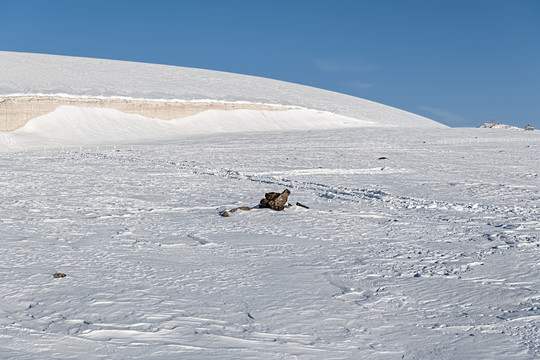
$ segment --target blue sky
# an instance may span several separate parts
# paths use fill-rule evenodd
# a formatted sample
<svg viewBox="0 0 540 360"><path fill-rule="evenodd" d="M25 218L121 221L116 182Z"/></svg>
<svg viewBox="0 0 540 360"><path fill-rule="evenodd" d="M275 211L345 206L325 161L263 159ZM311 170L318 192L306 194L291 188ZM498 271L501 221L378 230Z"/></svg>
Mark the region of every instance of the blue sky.
<svg viewBox="0 0 540 360"><path fill-rule="evenodd" d="M233 0L149 1L0 0L0 50L32 52L147 62L211 69L266 77L308 85L353 95L410 111L454 127L477 126L494 118L498 122L523 126L529 123L540 129L540 0L455 0L447 1L401 0L333 0L261 1Z"/></svg>

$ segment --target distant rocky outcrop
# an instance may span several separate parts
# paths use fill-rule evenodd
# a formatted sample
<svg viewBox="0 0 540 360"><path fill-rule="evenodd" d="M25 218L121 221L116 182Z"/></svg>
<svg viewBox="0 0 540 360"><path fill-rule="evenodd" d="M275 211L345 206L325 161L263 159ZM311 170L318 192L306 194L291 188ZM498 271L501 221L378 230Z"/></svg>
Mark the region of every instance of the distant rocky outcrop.
<svg viewBox="0 0 540 360"><path fill-rule="evenodd" d="M497 129L516 130L521 130L523 129L516 126L498 123L496 123L492 118L492 122L488 123L484 123L479 126L479 128L488 128Z"/></svg>

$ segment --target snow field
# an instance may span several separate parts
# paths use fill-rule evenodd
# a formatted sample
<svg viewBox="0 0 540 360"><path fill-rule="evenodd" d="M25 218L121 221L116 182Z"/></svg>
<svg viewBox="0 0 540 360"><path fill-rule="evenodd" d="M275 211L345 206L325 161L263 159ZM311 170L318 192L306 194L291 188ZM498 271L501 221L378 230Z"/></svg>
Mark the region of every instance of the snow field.
<svg viewBox="0 0 540 360"><path fill-rule="evenodd" d="M277 104L327 112L351 118L373 122L381 126L445 128L445 126L426 118L374 102L321 89L264 78L199 69L120 61L0 51L0 97L14 95L36 96L65 94L69 97L112 98L125 98L167 101L216 101L228 103L243 102L265 104Z"/></svg>
<svg viewBox="0 0 540 360"><path fill-rule="evenodd" d="M0 226L0 280L3 285L0 312L0 355L5 358L110 358L173 359L182 356L191 358L370 359L533 359L540 356L539 182L540 164L536 131L522 142L482 142L470 144L440 144L442 139L467 136L485 139L495 136L491 130L462 129L418 130L355 128L344 130L265 133L263 142L259 134L225 134L187 138L171 146L146 150L67 151L2 154ZM218 215L221 210L257 204L266 191L279 191L289 187L292 201L309 205L309 211L296 206L279 213L265 210L240 211L225 219ZM56 271L68 274L64 279L51 278ZM497 132L496 137L518 136Z"/></svg>
<svg viewBox="0 0 540 360"><path fill-rule="evenodd" d="M0 52L0 118L3 129L41 113L16 131L0 132L1 165L0 180L0 358L35 359L180 359L534 359L540 357L540 273L539 155L538 132L505 131L501 129L449 129L428 119L367 100L280 81L205 70L105 60ZM218 216L222 210L257 204L267 191L292 190L290 201L308 205L310 209L294 206L282 212L259 209L235 212L229 219ZM172 103L222 104L228 111L220 108L177 114ZM3 99L18 95L30 101L23 115ZM279 104L280 110L258 108L259 104ZM249 104L249 109L231 109L238 103ZM61 106L42 103L49 96ZM64 278L52 278L57 271L68 275Z"/></svg>

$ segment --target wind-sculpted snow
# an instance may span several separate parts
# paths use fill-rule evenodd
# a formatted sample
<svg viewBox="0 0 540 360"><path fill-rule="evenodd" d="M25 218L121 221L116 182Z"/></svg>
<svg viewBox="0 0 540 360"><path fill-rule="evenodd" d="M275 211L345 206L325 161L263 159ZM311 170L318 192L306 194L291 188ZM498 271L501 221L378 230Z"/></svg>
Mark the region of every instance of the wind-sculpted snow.
<svg viewBox="0 0 540 360"><path fill-rule="evenodd" d="M83 106L61 106L51 112L33 119L15 131L0 133L0 150L17 150L41 146L56 147L83 145L160 144L164 142L181 141L190 136L217 134L251 132L282 132L316 130L370 126L369 122L354 119L330 113L312 110L295 108L251 107L247 105L237 104L238 109L219 110L206 110L190 116L168 120L147 117L137 114L129 114L115 109ZM204 103L205 106L214 106Z"/></svg>
<svg viewBox="0 0 540 360"><path fill-rule="evenodd" d="M540 139L538 133L483 129L418 130L413 133L395 129L359 128L342 130L278 133L254 134L226 134L191 138L165 146L103 148L90 150L3 153L0 177L0 280L2 287L0 309L0 357L23 359L63 358L160 359L196 358L203 359L537 359L540 355L540 197ZM256 205L266 191L281 191L291 189L290 202L308 205L309 209L294 206L279 213L263 209L236 212L228 218L219 217L220 210ZM64 278L52 278L57 271L68 275ZM456 142L464 138L478 142Z"/></svg>
<svg viewBox="0 0 540 360"><path fill-rule="evenodd" d="M435 128L444 126L431 120L400 110L359 98L310 87L257 77L199 69L108 60L7 52L0 52L0 97L11 95L52 95L65 94L71 96L104 97L125 97L139 99L182 100L186 101L201 100L208 101L239 102L293 106L328 112L366 122L372 126L429 127Z"/></svg>
<svg viewBox="0 0 540 360"><path fill-rule="evenodd" d="M135 114L150 118L164 120L181 119L208 111L222 111L251 110L255 112L274 111L278 112L290 110L301 110L296 107L290 107L240 102L229 103L214 101L178 101L146 100L117 97L100 98L60 95L62 96L31 95L29 96L16 96L0 97L0 131L9 132L22 127L31 120L51 113L60 108L68 107L82 108L83 112L88 108L94 108L115 110L127 114ZM128 127L130 119L127 115L124 126ZM52 126L55 121L55 115L48 121ZM78 114L74 113L70 115L76 121ZM237 130L242 130L240 124Z"/></svg>
<svg viewBox="0 0 540 360"><path fill-rule="evenodd" d="M540 181L540 137L537 131L506 131L502 129L448 129L425 118L368 101L318 89L260 78L204 70L102 60L0 52L0 145L2 170L0 174L0 359L181 359L535 359L540 357ZM221 217L222 210L256 205L266 192L286 189L292 191L289 200L309 207L293 206L280 212L256 208Z"/></svg>

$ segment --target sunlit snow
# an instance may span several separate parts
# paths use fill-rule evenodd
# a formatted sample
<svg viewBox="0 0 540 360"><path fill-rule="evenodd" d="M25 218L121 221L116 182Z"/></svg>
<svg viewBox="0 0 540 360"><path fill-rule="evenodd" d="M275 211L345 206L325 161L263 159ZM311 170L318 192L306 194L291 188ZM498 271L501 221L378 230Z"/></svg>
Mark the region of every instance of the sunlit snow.
<svg viewBox="0 0 540 360"><path fill-rule="evenodd" d="M325 105L327 92L280 83L285 91L282 97L264 79L217 74L218 87L228 88L229 76L264 88L248 100L246 87L237 88L242 97L235 99L233 86L227 96L210 96L215 89L204 85L204 72L193 69L203 84L198 90L194 79L187 88L205 99L269 103L303 107L297 112L204 112L183 120L164 121L107 109L63 107L33 120L17 131L0 133L0 284L0 358L27 359L180 359L534 359L540 357L540 132L498 129L449 129L411 114L369 102L370 116L360 100L332 95L349 110L340 113ZM111 66L107 61L54 57L38 79L18 72L1 80L0 94L70 93L74 96L114 95L152 98L136 80L120 78L115 94L113 79L54 78L61 72L85 69L90 63L105 74ZM239 206L256 206L265 192L291 190L291 207L280 212L263 209L239 211L224 219L219 212ZM14 69L39 69L40 55L0 53L0 60ZM112 78L119 72L135 70L144 65L114 62ZM155 78L165 67L146 65ZM184 91L181 83L169 86L169 94ZM66 273L65 278L52 278L56 272ZM4 59L18 58L19 66ZM293 205L299 201L310 209Z"/></svg>

